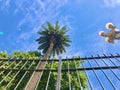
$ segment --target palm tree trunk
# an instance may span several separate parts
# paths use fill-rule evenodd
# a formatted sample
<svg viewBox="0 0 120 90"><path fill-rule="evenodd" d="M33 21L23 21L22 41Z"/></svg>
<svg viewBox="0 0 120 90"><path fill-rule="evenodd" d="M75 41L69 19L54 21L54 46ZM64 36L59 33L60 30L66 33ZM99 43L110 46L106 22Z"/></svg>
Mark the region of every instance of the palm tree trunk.
<svg viewBox="0 0 120 90"><path fill-rule="evenodd" d="M43 71L37 72L38 71L34 71L34 72L30 79L25 88L25 90L34 90L39 80L39 79L42 75ZM47 51L45 55L42 60L47 60L47 58L48 58L50 53L51 53L52 50L54 45L54 40L56 39L52 38L51 37L50 46ZM46 61L41 62L40 60L37 67L37 69L44 69L46 64Z"/></svg>

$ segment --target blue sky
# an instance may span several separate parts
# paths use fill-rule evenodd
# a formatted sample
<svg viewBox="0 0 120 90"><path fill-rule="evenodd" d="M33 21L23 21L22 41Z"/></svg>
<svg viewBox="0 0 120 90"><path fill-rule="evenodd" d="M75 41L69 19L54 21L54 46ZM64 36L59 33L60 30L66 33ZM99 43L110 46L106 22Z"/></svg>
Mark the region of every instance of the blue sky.
<svg viewBox="0 0 120 90"><path fill-rule="evenodd" d="M100 53L116 53L120 51L119 47L120 43L120 41L116 41L115 44L109 44L104 41L104 38L99 36L98 34L100 30L104 30L105 32L109 31L105 28L105 23L111 22L117 26L117 28L120 28L120 0L68 0L28 0L0 0L0 32L3 32L3 34L0 34L0 50L4 51L5 50L6 50L10 53L14 50L28 51L33 50L37 50L38 45L36 41L35 40L38 36L37 31L41 29L41 25L43 24L45 25L47 21L49 21L53 23L53 24L58 20L61 26L64 25L68 28L68 35L69 35L72 42L70 47L66 49L67 53L63 55L71 56L78 55L82 56Z"/></svg>
<svg viewBox="0 0 120 90"><path fill-rule="evenodd" d="M38 36L37 32L41 29L42 24L46 25L46 22L49 21L53 23L53 24L58 20L61 26L65 25L68 29L69 30L67 34L69 35L72 42L70 47L66 49L67 52L62 56L66 56L71 57L76 55L85 56L101 54L105 53L109 54L110 53L119 53L120 51L120 41L115 41L115 44L110 44L105 42L104 38L99 36L98 34L100 30L104 30L105 32L109 32L108 31L105 27L105 23L111 22L115 25L116 25L119 30L120 28L120 0L0 0L0 52L2 49L2 51L6 50L10 53L14 50L28 51L33 50L37 50L38 46L37 42L35 41ZM94 76L90 73L91 79ZM95 90L99 89L99 87L95 87L97 89Z"/></svg>

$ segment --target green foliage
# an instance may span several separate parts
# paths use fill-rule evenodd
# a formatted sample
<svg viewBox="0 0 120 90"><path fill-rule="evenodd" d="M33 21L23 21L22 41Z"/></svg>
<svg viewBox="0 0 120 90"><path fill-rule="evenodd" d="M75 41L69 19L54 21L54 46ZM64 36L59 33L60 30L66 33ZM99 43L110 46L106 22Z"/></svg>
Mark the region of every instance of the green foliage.
<svg viewBox="0 0 120 90"><path fill-rule="evenodd" d="M61 81L61 90L69 90L69 78L70 76L70 81L72 90L80 90L80 86L77 78L77 74L76 71L71 71L69 75L68 72L62 72L61 75L62 75L61 78L62 76ZM76 61L74 62L75 61L63 61L62 66L62 68L68 68L68 64L69 64L69 68L75 68L75 63L76 62L76 66L78 69L78 67L82 67L81 64L82 63L84 63L84 60L81 60L81 63L80 61ZM48 90L55 90L56 86L57 72L51 72L50 80L49 83ZM44 72L42 78L41 77L41 82L39 84L39 88L38 86L37 90L45 90L46 84L48 79L49 73L50 72ZM85 89L87 88L87 78L84 72L82 71L78 71L78 73L80 80L82 88ZM57 71L58 67L58 62L54 62L52 69L56 69ZM46 69L50 69L52 64L51 62L48 62L46 66Z"/></svg>
<svg viewBox="0 0 120 90"><path fill-rule="evenodd" d="M0 74L0 81L3 80L1 84L0 82L0 90L4 90L6 86L7 85L8 85L6 89L9 90L13 90L17 84L21 79L21 78L24 74L26 72L21 71L18 73L16 77L15 76L18 71L1 71ZM23 52L19 51L13 51L12 54L8 55L6 51L2 52L1 50L0 55L0 59L27 59L25 60L30 59L37 59L39 60L41 56L41 53L40 53L36 51ZM31 69L35 68L37 66L38 62L39 61L34 62L30 61L25 64L26 61L14 61L16 62L12 61L7 62L9 61L0 61L0 68L10 68L8 69L17 68L15 69L19 68L18 69L22 67L25 69L29 69L28 68L32 63ZM23 79L23 80L19 86L18 86L17 90L23 90L24 87L30 78L33 72L27 72L24 78ZM14 79L13 80L13 81L10 80ZM24 64L24 68L23 66Z"/></svg>
<svg viewBox="0 0 120 90"><path fill-rule="evenodd" d="M41 55L42 54L36 51L23 52L19 51L13 51L11 55L10 54L9 58L20 59L39 59Z"/></svg>
<svg viewBox="0 0 120 90"><path fill-rule="evenodd" d="M7 51L0 51L0 59L7 58L8 58L8 56Z"/></svg>
<svg viewBox="0 0 120 90"><path fill-rule="evenodd" d="M14 77L16 75L17 71L13 72L5 71L4 72L0 72L0 81L4 78L5 78L3 82L0 85L0 90L4 90L7 84L8 86L6 89L9 90L13 90L17 84L21 79L22 77L25 73L26 72L20 71L13 81L8 85L8 84ZM75 90L79 90L80 86L79 88L79 83L76 76L77 76L75 71L71 71L69 75L68 74L68 72L62 72L61 85L61 90L69 90L68 85L69 85L68 80L68 79L70 75L70 78L71 88ZM18 59L16 58L23 59L37 59L42 56L41 55L39 52L35 51L24 52L18 51L13 51L11 55L8 55L6 51L0 53L2 59L3 58L11 58ZM24 65L26 61L19 62L21 61L13 62L7 62L3 61L5 62L0 62L0 69L1 67L4 68L8 68L9 65L9 69L12 68L17 67L15 68L20 68ZM37 89L38 90L45 90L46 84L48 79L49 73L50 72L44 72L42 76L41 80ZM50 81L48 86L48 90L55 90L56 85L57 73L58 72L51 72ZM18 87L17 86L17 90L23 90L25 86L30 78L33 72L27 72L25 76ZM84 73L85 72L79 71L78 74L80 78L81 84L83 89L87 88L87 79ZM62 68L68 68L68 63L70 68L75 68L75 64L74 61L69 61L69 63L66 61L65 60L62 64ZM52 63L53 62L48 62L45 68L48 69L50 69L51 67L51 65L53 70L54 69L58 69L58 62L54 62L53 65L52 67ZM28 68L32 63L32 67L29 69L32 69L36 67L38 63L38 61L37 61L33 63L31 62L33 61L29 61L29 63L28 61L24 67L24 69L28 69ZM83 67L79 64L84 63L83 59L80 63L80 61L76 61L76 67ZM10 73L9 75L7 74Z"/></svg>
<svg viewBox="0 0 120 90"><path fill-rule="evenodd" d="M43 54L45 54L50 46L50 44L53 37L55 41L54 40L54 45L50 54L54 55L52 56L59 55L61 53L65 53L66 52L65 47L69 47L70 45L68 44L72 41L70 40L68 35L66 35L67 29L65 26L61 27L59 26L58 21L57 21L54 27L50 22L47 22L47 27L43 25L42 26L43 30L41 30L37 33L41 36L35 41L37 41L39 45L38 49L43 50Z"/></svg>

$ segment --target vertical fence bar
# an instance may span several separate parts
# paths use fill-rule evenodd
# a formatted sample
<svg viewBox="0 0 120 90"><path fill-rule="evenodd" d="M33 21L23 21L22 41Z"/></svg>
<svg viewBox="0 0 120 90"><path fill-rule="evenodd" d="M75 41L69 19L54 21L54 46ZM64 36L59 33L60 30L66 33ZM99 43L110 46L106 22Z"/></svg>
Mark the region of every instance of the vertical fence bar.
<svg viewBox="0 0 120 90"><path fill-rule="evenodd" d="M28 86L35 73L35 71L34 71L28 82L25 87L24 90L26 90L26 89ZM42 61L40 60L37 65L36 68L37 69L39 65ZM35 89L36 90L36 86ZM42 70L42 72L43 72L43 71ZM42 75L41 74L41 76L42 76ZM38 81L37 80L37 82L38 82Z"/></svg>
<svg viewBox="0 0 120 90"><path fill-rule="evenodd" d="M77 68L76 61L75 62L75 57L73 57L74 61L74 63L76 71L78 82L79 82L80 90L82 90L82 87L79 75Z"/></svg>
<svg viewBox="0 0 120 90"><path fill-rule="evenodd" d="M8 84L6 85L5 89L7 89L7 88L10 84L15 78L19 73L21 71L18 71ZM28 62L28 60L26 60L26 61L22 67L19 69L23 69L24 67Z"/></svg>
<svg viewBox="0 0 120 90"><path fill-rule="evenodd" d="M116 90L116 89L114 85L106 74L100 65L99 65L97 61L95 59L95 61L99 67L101 67L101 70L106 77L107 79L114 89L115 90ZM101 58L99 55L97 56Z"/></svg>
<svg viewBox="0 0 120 90"><path fill-rule="evenodd" d="M71 85L70 74L69 65L69 61L67 57L66 60L67 58L68 68L68 77L69 81L68 79L69 85L69 90L71 90Z"/></svg>
<svg viewBox="0 0 120 90"><path fill-rule="evenodd" d="M82 61L80 57L80 60L81 64L84 69L84 71L88 81L88 83L90 86L90 90L93 90L93 87L88 77L88 75L86 71L86 69L81 61Z"/></svg>
<svg viewBox="0 0 120 90"><path fill-rule="evenodd" d="M18 61L16 60L12 62L7 68L9 68L13 63L14 65L14 62ZM0 71L0 75L4 72L3 70L1 73Z"/></svg>
<svg viewBox="0 0 120 90"><path fill-rule="evenodd" d="M110 55L112 56L118 61L120 62L120 60L116 58L116 57L111 54ZM120 55L118 54L117 54L118 56Z"/></svg>
<svg viewBox="0 0 120 90"><path fill-rule="evenodd" d="M59 57L59 61L58 70L57 79L56 86L56 90L60 90L61 80L60 81L61 77L61 69L62 61L61 57Z"/></svg>
<svg viewBox="0 0 120 90"><path fill-rule="evenodd" d="M93 71L98 81L102 88L102 90L106 90L105 89L100 79L94 69L93 70ZM92 67L93 67L91 63L90 63L88 59L87 60L89 64L91 68ZM86 56L86 58L87 58L87 57Z"/></svg>
<svg viewBox="0 0 120 90"><path fill-rule="evenodd" d="M2 61L0 61L0 64L4 62ZM1 65L0 68L2 68ZM4 65L4 64L3 63L3 65Z"/></svg>
<svg viewBox="0 0 120 90"><path fill-rule="evenodd" d="M112 69L110 67L111 72L113 72L113 73L120 82L120 79ZM104 54L103 55L109 59L107 60L110 60L116 67L116 64L114 62L113 63L111 59ZM107 65L105 66L109 67L107 63L102 59L102 61ZM117 67L118 67L119 66L117 66Z"/></svg>
<svg viewBox="0 0 120 90"><path fill-rule="evenodd" d="M39 83L43 74L43 70L40 76L39 80L38 80L34 90L37 90ZM44 69L45 69L47 62L46 60L45 62ZM42 61L39 62L42 63ZM44 62L44 61L43 60L43 62ZM39 64L38 63L38 65L39 65Z"/></svg>
<svg viewBox="0 0 120 90"><path fill-rule="evenodd" d="M8 76L13 72L11 71L0 81L0 85L7 77ZM22 61L21 61L13 68L15 69Z"/></svg>
<svg viewBox="0 0 120 90"><path fill-rule="evenodd" d="M17 90L18 87L24 78L25 76L29 71L26 71L22 77L21 77L20 81L19 81L14 89L15 90ZM35 62L34 59L28 68L29 69L33 66L31 65Z"/></svg>
<svg viewBox="0 0 120 90"><path fill-rule="evenodd" d="M51 74L51 70L50 69L49 75L47 81L46 87L45 90L48 90L48 87L50 79ZM52 64L50 68L51 69L52 69L54 61L54 59L52 60Z"/></svg>

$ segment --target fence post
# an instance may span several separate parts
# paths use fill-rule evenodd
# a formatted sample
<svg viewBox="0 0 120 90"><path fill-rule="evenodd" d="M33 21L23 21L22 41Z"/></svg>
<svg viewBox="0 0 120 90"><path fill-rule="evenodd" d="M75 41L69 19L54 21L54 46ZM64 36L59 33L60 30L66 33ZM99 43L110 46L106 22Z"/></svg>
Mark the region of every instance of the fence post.
<svg viewBox="0 0 120 90"><path fill-rule="evenodd" d="M59 57L59 61L58 70L57 79L56 86L56 90L60 90L61 80L60 81L61 77L61 71L62 61L61 57Z"/></svg>

